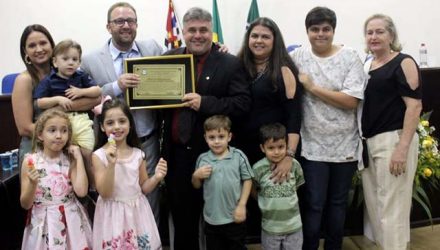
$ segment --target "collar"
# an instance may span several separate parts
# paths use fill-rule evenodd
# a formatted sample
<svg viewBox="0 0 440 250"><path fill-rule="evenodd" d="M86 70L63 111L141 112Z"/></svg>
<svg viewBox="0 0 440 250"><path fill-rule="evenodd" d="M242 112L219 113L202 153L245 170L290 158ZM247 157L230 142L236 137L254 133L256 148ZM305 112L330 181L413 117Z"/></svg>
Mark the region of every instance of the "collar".
<svg viewBox="0 0 440 250"><path fill-rule="evenodd" d="M208 51L208 52L203 55L195 57L196 62L199 64L204 64L206 60L210 54L211 50Z"/></svg>
<svg viewBox="0 0 440 250"><path fill-rule="evenodd" d="M220 48L216 44L212 43L212 45L208 51L205 54L197 56L195 55L193 55L196 61L200 63L204 63L208 57L210 55L212 51L216 51ZM192 54L188 49L188 47L185 47L184 50L184 54Z"/></svg>
<svg viewBox="0 0 440 250"><path fill-rule="evenodd" d="M49 79L53 79L56 75L57 77L56 72L57 74L57 69L56 68L52 68L50 74L49 75Z"/></svg>
<svg viewBox="0 0 440 250"><path fill-rule="evenodd" d="M229 151L227 155L221 159L217 159L219 158L210 150L208 152L208 158L212 161L219 161L227 159L231 159L233 154L233 152L235 149L234 147L228 146L228 151Z"/></svg>
<svg viewBox="0 0 440 250"><path fill-rule="evenodd" d="M125 52L129 52L134 51L140 54L139 50L136 44L136 42L133 42L132 48L127 51L121 51L115 47L113 43L112 44L112 39L109 40L109 46L108 44L110 55L111 53L112 59L113 61L117 60L121 52L123 53Z"/></svg>
<svg viewBox="0 0 440 250"><path fill-rule="evenodd" d="M68 80L65 78L61 77L57 75L58 71L58 69L56 68L52 68L50 73L49 75L49 79L61 79ZM74 77L76 76L77 72L78 71L75 71L72 76L67 79L75 78Z"/></svg>

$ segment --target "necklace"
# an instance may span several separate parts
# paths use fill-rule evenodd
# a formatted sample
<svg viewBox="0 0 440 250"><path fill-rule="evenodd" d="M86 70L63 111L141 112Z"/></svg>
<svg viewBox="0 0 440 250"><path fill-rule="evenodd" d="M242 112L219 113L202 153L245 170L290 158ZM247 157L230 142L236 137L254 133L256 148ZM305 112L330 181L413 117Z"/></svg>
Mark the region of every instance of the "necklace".
<svg viewBox="0 0 440 250"><path fill-rule="evenodd" d="M268 63L269 59L268 57L262 60L259 60L255 59L254 61L257 72L264 72L266 70Z"/></svg>
<svg viewBox="0 0 440 250"><path fill-rule="evenodd" d="M269 57L266 58L262 60L255 59L254 61L255 65L258 65L267 64L268 60L269 62Z"/></svg>
<svg viewBox="0 0 440 250"><path fill-rule="evenodd" d="M257 74L255 78L253 79L252 84L256 83L257 81L261 79L263 75L267 72L267 67L264 67L264 69L260 71L257 71Z"/></svg>
<svg viewBox="0 0 440 250"><path fill-rule="evenodd" d="M254 60L256 71L257 74L256 75L252 82L253 83L257 82L267 71L268 65L269 57L266 58L262 60Z"/></svg>
<svg viewBox="0 0 440 250"><path fill-rule="evenodd" d="M376 56L373 58L373 62L371 66L371 69L375 69L380 67L386 64L394 58L394 51L391 50L390 52L382 56Z"/></svg>

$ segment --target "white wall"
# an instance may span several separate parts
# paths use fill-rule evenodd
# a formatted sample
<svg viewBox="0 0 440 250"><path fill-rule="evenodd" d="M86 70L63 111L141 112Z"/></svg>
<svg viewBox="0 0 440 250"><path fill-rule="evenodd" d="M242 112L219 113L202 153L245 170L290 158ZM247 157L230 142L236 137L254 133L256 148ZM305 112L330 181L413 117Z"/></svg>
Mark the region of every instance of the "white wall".
<svg viewBox="0 0 440 250"><path fill-rule="evenodd" d="M336 29L335 42L354 47L363 56L364 45L362 32L364 20L369 16L375 13L382 13L390 15L395 21L404 50L418 60L418 48L421 42L425 42L428 47L428 53L431 66L439 66L440 62L440 0L434 0L322 0L258 0L260 15L270 17L276 21L283 33L286 45L293 44L308 44L304 23L305 16L310 9L318 5L327 6L336 12L338 20ZM107 10L116 1L100 0L39 0L0 0L0 28L1 40L0 78L9 73L23 71L24 67L19 54L19 42L22 31L29 24L38 23L44 25L51 33L56 42L66 38L71 38L82 44L84 54L102 46L109 36L105 27ZM243 38L247 15L251 0L217 0L225 43L230 49L233 54L239 50ZM168 7L168 0L128 0L136 8L138 16L138 40L149 37L155 39L158 43L163 44L165 32L165 25ZM181 20L186 10L191 7L199 6L212 12L212 0L173 0L177 16Z"/></svg>

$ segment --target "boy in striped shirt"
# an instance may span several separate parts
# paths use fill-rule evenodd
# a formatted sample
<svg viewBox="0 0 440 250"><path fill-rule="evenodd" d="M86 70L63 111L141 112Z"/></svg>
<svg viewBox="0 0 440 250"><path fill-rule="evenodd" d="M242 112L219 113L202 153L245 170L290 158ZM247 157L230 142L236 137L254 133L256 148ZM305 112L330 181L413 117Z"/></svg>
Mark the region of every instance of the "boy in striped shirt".
<svg viewBox="0 0 440 250"><path fill-rule="evenodd" d="M300 185L304 183L303 173L300 165L296 160L292 158L292 166L290 175L286 181L280 184L274 183L270 178L272 169L287 155L287 135L285 127L281 124L275 123L260 127L260 147L266 157L262 159L253 165L254 177L253 193L258 193L258 204L262 214L262 233L261 238L262 248L266 250L273 249L301 249L303 240L302 231L302 226L298 202L298 197L296 191Z"/></svg>

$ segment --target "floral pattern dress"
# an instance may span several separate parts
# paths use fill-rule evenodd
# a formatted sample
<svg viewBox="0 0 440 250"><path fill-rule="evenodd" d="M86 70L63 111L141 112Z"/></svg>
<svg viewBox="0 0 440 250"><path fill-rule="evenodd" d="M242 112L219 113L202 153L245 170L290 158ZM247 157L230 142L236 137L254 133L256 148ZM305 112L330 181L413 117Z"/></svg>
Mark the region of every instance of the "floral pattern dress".
<svg viewBox="0 0 440 250"><path fill-rule="evenodd" d="M150 206L145 196L142 192L139 183L139 168L144 157L143 152L137 148L133 148L131 155L125 159L117 159L115 167L115 176L113 193L111 197L104 199L99 195L95 210L93 240L93 249L122 249L126 250L137 249L154 250L162 248L157 226ZM106 158L104 149L102 147L93 153L107 166L108 162Z"/></svg>
<svg viewBox="0 0 440 250"><path fill-rule="evenodd" d="M26 156L31 158L34 163L34 167L39 171L39 180L36 192L33 206L28 212L22 245L22 249L91 249L92 243L92 231L90 221L84 208L77 199L73 191L72 183L68 174L70 165L69 160L66 155L62 154L55 160L46 158L41 151Z"/></svg>

